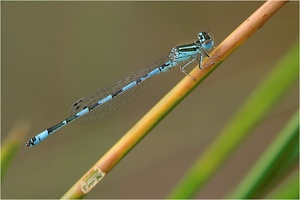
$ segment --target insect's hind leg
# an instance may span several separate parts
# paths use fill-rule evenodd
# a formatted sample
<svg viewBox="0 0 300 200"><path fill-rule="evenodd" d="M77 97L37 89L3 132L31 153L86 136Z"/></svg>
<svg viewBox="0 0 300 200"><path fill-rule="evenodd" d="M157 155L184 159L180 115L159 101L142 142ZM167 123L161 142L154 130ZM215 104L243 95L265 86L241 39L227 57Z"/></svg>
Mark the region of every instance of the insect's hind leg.
<svg viewBox="0 0 300 200"><path fill-rule="evenodd" d="M180 66L180 70L186 75L190 77L194 80L196 79L190 75L185 69L185 67L186 67L197 59L198 58L191 58L189 61L182 66Z"/></svg>

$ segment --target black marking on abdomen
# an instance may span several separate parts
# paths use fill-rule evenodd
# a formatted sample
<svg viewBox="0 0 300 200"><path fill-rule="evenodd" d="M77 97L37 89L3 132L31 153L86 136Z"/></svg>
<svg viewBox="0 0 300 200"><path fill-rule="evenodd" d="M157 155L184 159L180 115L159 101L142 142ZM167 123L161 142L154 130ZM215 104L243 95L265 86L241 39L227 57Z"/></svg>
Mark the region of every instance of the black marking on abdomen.
<svg viewBox="0 0 300 200"><path fill-rule="evenodd" d="M144 78L148 75L146 75L140 78L135 81L136 83L137 86L141 81L142 83L142 78Z"/></svg>
<svg viewBox="0 0 300 200"><path fill-rule="evenodd" d="M120 90L112 94L111 93L112 98L116 98L115 97L123 92L123 89L120 89Z"/></svg>
<svg viewBox="0 0 300 200"><path fill-rule="evenodd" d="M163 68L164 70L164 68L169 66L171 64L167 63L165 63L158 68L160 71L161 73Z"/></svg>
<svg viewBox="0 0 300 200"><path fill-rule="evenodd" d="M96 103L88 107L89 111L93 110L93 109L99 105L102 105L98 103Z"/></svg>
<svg viewBox="0 0 300 200"><path fill-rule="evenodd" d="M48 133L48 135L52 133L52 132L57 130L59 128L65 125L64 121L63 121L59 123L50 128L47 129Z"/></svg>
<svg viewBox="0 0 300 200"><path fill-rule="evenodd" d="M33 138L29 140L29 144L34 145L36 140L38 139L35 137L33 137ZM41 141L40 138L39 141ZM28 144L28 146L29 146L29 145Z"/></svg>
<svg viewBox="0 0 300 200"><path fill-rule="evenodd" d="M64 120L67 122L67 124L71 122L77 118L79 116L76 115L72 115L74 116L71 116Z"/></svg>

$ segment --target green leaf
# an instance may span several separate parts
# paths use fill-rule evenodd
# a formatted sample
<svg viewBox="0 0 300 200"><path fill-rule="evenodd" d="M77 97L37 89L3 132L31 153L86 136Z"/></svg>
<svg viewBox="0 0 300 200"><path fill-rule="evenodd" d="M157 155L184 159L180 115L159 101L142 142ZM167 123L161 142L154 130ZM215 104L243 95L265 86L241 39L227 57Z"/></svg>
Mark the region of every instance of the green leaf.
<svg viewBox="0 0 300 200"><path fill-rule="evenodd" d="M290 121L281 132L255 164L255 165L241 183L238 184L238 186L230 197L231 198L257 198L261 197L263 193L277 182L284 175L294 166L298 163L299 151L298 152L299 144L299 139L298 135L299 131L299 123L298 112L297 112Z"/></svg>

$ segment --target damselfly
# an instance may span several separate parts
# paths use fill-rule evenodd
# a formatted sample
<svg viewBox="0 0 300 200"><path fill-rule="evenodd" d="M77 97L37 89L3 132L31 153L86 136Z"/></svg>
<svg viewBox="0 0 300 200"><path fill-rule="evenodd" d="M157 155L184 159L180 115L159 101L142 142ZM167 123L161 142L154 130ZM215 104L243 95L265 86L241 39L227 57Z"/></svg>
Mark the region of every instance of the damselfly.
<svg viewBox="0 0 300 200"><path fill-rule="evenodd" d="M70 110L70 117L51 127L40 133L31 139L26 143L26 147L32 147L38 144L50 135L61 128L77 119L81 119L87 123L92 123L96 121L101 121L117 113L130 103L139 92L144 88L146 80L155 75L166 72L176 66L179 66L181 62L180 70L185 74L189 76L193 79L185 70L185 67L195 61L198 61L200 69L207 67L202 65L202 60L204 56L210 57L207 51L211 49L214 45L213 38L206 32L198 32L198 38L195 42L174 47L171 51L169 55L163 57L150 65L139 70L119 81L88 96L81 98L73 104Z"/></svg>

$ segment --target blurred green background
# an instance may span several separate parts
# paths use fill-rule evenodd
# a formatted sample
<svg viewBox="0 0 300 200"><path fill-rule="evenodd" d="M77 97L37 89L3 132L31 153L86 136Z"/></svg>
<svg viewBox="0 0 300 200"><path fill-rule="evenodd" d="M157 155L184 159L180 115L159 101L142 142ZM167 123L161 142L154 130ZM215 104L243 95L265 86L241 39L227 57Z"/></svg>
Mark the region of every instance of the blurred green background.
<svg viewBox="0 0 300 200"><path fill-rule="evenodd" d="M194 41L198 32L210 30L217 45L264 2L2 2L2 77L2 135L2 140L20 116L32 121L32 128L27 139L68 117L68 110L72 103L84 95L91 93L169 52L173 46ZM299 35L299 2L291 2L286 5L214 72L177 107L88 194L86 198L164 198L180 179L195 159L229 120L237 109L284 53L288 50ZM59 198L133 125L185 75L176 69L168 73L154 78L142 94L122 112L115 117L100 124L85 126L73 124L67 126L33 149L21 148L4 178L2 185L2 198ZM231 191L292 115L298 107L298 85L295 85L275 109L230 159L197 196L199 198L220 198Z"/></svg>

